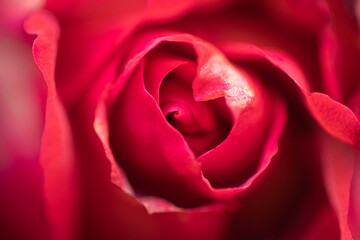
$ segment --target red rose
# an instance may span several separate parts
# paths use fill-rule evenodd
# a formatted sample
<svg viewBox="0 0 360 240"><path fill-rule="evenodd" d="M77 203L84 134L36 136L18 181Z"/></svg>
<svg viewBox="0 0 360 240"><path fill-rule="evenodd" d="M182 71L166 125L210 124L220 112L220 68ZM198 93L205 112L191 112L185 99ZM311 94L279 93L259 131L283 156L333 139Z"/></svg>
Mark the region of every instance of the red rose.
<svg viewBox="0 0 360 240"><path fill-rule="evenodd" d="M360 174L359 159L360 137L359 109L360 99L360 73L357 68L360 58L360 37L355 4L341 0L311 1L188 1L177 2L161 0L145 2L105 1L62 1L48 0L43 10L32 14L25 23L26 32L38 35L33 46L34 60L42 73L48 89L44 128L39 159L43 172L40 181L43 185L43 210L32 210L44 224L19 236L23 238L88 239L360 239ZM12 231L6 231L7 237L15 236Z"/></svg>

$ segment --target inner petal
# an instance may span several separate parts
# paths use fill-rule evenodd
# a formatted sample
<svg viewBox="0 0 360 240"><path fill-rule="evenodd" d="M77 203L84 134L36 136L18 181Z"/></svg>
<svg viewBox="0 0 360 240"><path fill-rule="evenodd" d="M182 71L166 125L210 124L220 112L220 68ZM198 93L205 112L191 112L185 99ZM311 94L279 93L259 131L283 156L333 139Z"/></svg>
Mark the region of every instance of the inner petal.
<svg viewBox="0 0 360 240"><path fill-rule="evenodd" d="M163 113L169 123L181 132L181 133L186 134L195 134L199 133L203 131L197 120L195 118L190 108L183 103L169 101L162 104Z"/></svg>
<svg viewBox="0 0 360 240"><path fill-rule="evenodd" d="M195 64L184 64L166 76L161 85L160 90L160 107L168 122L181 133L196 157L212 149L221 143L228 135L232 126L232 118L229 110L223 98L219 98L214 100L197 102L194 99L192 89L192 82L196 73L196 68Z"/></svg>

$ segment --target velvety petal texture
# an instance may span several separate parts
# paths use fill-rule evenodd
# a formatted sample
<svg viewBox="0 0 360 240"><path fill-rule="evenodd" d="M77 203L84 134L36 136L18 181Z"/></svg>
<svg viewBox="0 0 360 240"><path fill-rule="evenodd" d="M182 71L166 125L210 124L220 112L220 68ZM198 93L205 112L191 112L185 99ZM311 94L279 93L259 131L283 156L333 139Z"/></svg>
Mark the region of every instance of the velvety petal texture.
<svg viewBox="0 0 360 240"><path fill-rule="evenodd" d="M168 35L164 35L161 39L148 36L151 41L168 41L156 49L158 61L165 59L169 66L155 73L165 78L158 78L151 72L156 63L150 55L146 55L151 49L144 49L145 53L138 53L135 57L143 54L147 61L138 58L138 63L131 61L125 68L135 68L129 79L123 79L121 75L110 92L110 106L109 125L105 128L110 130L110 146L119 164L130 177L130 181L137 189L139 196L146 194L157 195L169 199L176 204L184 207L194 206L217 199L231 196L247 188L259 173L265 170L276 150L271 150L281 132L285 117L282 104L277 101L273 104L277 107L276 121L263 126L275 130L261 131L255 120L267 113L263 106L263 101L269 101L254 82L251 87L247 81L251 81L251 77L235 68L211 46L204 42L198 44L200 40L188 35ZM205 142L209 149L205 155L195 158L198 154L192 150L200 145L195 141L203 141L201 134L207 134L206 129L223 132L219 135L229 134L228 138L217 147ZM257 142L262 154L249 157L240 151L231 157L229 149L241 143L243 138ZM159 51L170 52L177 48L183 48L181 59L159 53ZM211 167L221 156L224 160L216 165L224 167L217 172L212 171ZM244 132L243 128L248 128L251 121L255 121L252 134ZM219 98L226 97L222 102L207 104L206 100ZM224 121L227 121L228 129L216 129L215 125L224 126ZM227 119L219 121L216 110L220 112L223 118L228 115ZM168 119L170 114L175 114L170 117L177 118L177 124ZM123 81L127 81L119 97L117 91L124 85ZM145 70L146 66L151 61L151 70ZM153 95L150 95L145 86L146 82ZM215 189L211 184L218 185L224 189ZM184 199L180 197L189 195L194 197ZM244 146L244 151L254 152ZM233 158L233 164L225 163ZM198 67L196 72L194 66L197 61ZM180 65L180 70L172 70ZM171 81L176 90L171 89ZM166 89L166 93L162 95L162 89ZM130 97L137 95L136 101ZM258 99L252 100L257 93ZM128 119L121 116L133 116ZM196 52L199 57L193 58ZM208 86L209 80L214 83ZM267 138L272 140L263 142ZM160 90L155 88L160 85Z"/></svg>
<svg viewBox="0 0 360 240"><path fill-rule="evenodd" d="M353 240L360 239L360 83L358 67L360 59L359 1L333 0L240 0L203 0L199 1L143 0L128 1L108 0L47 0L42 3L29 0L29 9L44 8L28 16L25 26L26 32L36 36L33 46L33 58L42 75L47 91L43 106L39 102L39 112L45 112L43 129L30 118L36 114L30 111L14 117L9 109L18 109L14 99L13 108L0 104L0 114L11 114L0 121L0 151L0 155L16 159L11 166L0 160L0 180L14 178L8 186L1 182L0 191L11 196L0 200L0 220L5 238L40 239L209 239L332 239ZM23 193L24 202L15 201L6 208L24 177L35 178L24 185L30 189ZM12 26L19 25L20 19L7 7L0 10L0 19ZM23 150L32 149L38 160L20 167L22 160L13 156L27 156ZM21 120L10 124L11 119L24 118L29 112L29 127ZM18 127L14 134L1 125ZM34 126L34 145L31 140L30 126ZM25 138L15 144L23 128ZM27 7L19 4L19 13ZM42 129L41 145L37 140ZM19 73L27 70L19 66ZM27 35L26 41L34 40Z"/></svg>

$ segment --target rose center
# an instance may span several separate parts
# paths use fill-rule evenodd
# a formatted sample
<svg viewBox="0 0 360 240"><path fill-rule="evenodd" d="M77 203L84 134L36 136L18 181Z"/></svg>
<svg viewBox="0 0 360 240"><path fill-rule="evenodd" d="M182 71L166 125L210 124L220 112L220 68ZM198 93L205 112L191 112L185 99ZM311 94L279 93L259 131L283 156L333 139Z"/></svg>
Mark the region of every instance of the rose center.
<svg viewBox="0 0 360 240"><path fill-rule="evenodd" d="M227 136L232 126L232 118L223 98L219 98L214 100L196 102L193 97L192 82L195 75L196 69L188 65L184 65L171 72L162 82L160 88L159 100L161 109L168 122L177 130L181 133L195 155L198 156L212 149L222 142Z"/></svg>
<svg viewBox="0 0 360 240"><path fill-rule="evenodd" d="M173 126L183 134L198 134L202 132L204 132L203 131L197 120L194 116L190 108L184 104L173 102L168 102L163 104L163 113L169 123Z"/></svg>

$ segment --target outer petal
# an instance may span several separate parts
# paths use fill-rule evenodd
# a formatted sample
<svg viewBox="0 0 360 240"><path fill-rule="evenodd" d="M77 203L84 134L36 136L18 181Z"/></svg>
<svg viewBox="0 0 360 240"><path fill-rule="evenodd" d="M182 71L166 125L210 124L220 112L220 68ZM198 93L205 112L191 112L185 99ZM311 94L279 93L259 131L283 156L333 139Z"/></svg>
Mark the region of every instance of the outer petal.
<svg viewBox="0 0 360 240"><path fill-rule="evenodd" d="M240 53L238 56L264 57L274 65L283 71L295 82L303 96L306 104L313 116L328 133L345 142L354 146L359 147L359 121L353 112L348 108L340 103L333 100L325 94L319 93L309 93L306 87L302 86L304 75L300 69L294 61L286 55L277 53L271 50L261 49L254 50L254 46L245 46L241 44L231 44L233 52L232 54L236 56L236 45ZM355 169L354 160L358 154L355 150L349 147L341 146L338 142L339 146L327 145L326 146L323 154L329 158L324 160L325 180L330 195L331 203L337 211L337 215L340 220L341 233L343 239L357 239L358 227L354 227L358 222L358 209L355 202L358 197L357 180L352 181L353 169ZM339 161L337 158L344 158L348 160ZM349 204L350 198L352 194L352 204ZM328 149L335 151L330 154ZM349 191L352 186L352 192Z"/></svg>
<svg viewBox="0 0 360 240"><path fill-rule="evenodd" d="M356 23L356 19L354 15L354 1L326 0L331 18L331 23L324 29L323 34L320 39L321 48L320 55L321 66L325 75L324 84L326 93L336 100L348 106L354 107L357 111L359 107L350 105L351 98L360 91L360 74L358 67L360 60L360 30Z"/></svg>
<svg viewBox="0 0 360 240"><path fill-rule="evenodd" d="M108 0L103 1L99 0L78 0L74 1L66 0L61 1L59 0L46 0L46 5L48 9L63 17L71 17L94 19L103 24L105 23L109 24L112 20L112 24L125 23L129 20L135 21L140 20L163 20L167 18L180 10L186 12L195 9L200 12L205 12L209 10L217 9L232 2L231 0L210 0L212 1L204 0L199 1L189 0L182 1L180 0L137 0L129 2L124 1ZM145 11L147 16L142 18Z"/></svg>
<svg viewBox="0 0 360 240"><path fill-rule="evenodd" d="M144 0L137 0L129 2L124 1L108 0L103 1L95 0L79 0L75 1L66 0L62 1L56 0L47 0L46 3L47 8L63 18L85 18L91 21L90 24L95 24L106 29L111 24L112 26L125 25L131 25L136 22L150 19L163 19L173 15L175 13L180 10L180 12L187 10L195 4L193 0L178 1L174 5L174 1L164 0L152 0L148 1ZM163 12L164 8L168 10L167 12Z"/></svg>
<svg viewBox="0 0 360 240"><path fill-rule="evenodd" d="M299 151L299 147L305 142L309 142L309 139L300 138L294 139L298 144L290 143L287 137L284 137L281 157L274 157L278 160L271 163L259 177L252 183L252 187L248 189L248 196L247 200L240 204L240 209L237 208L239 199L235 198L234 202L229 201L221 202L221 205L227 206L231 209L220 209L226 216L227 220L224 231L222 221L216 224L216 217L225 217L218 213L214 213L214 206L210 206L206 208L204 213L198 214L195 208L182 213L174 212L160 213L156 213L151 216L151 219L163 219L158 224L166 227L162 234L168 238L187 238L192 239L198 237L199 232L197 227L193 229L187 224L191 224L195 227L200 225L202 229L209 227L211 232L215 231L214 235L204 235L203 237L212 239L218 237L224 239L238 239L242 237L247 238L257 236L273 236L284 230L285 223L290 215L297 211L297 207L303 196L307 194L303 192L306 183L300 175L307 178L308 174L303 172L303 162L309 156L300 151L300 156L293 156L293 151ZM282 123L278 123L277 127L273 129L276 134L272 135L275 139L269 140L268 154L272 156L277 149L277 139L282 131ZM134 71L133 67L139 67L139 62L146 53L140 52L130 61L126 69ZM140 84L135 82L141 74L136 70L136 76L130 76L133 84ZM119 77L119 89L125 83L120 81L124 76L129 77L125 74ZM291 150L284 155L289 144L292 146ZM274 185L279 187L273 189ZM179 219L183 219L180 224ZM247 235L249 229L251 233ZM171 228L170 232L166 231ZM194 232L193 236L190 232ZM225 235L217 235L221 233ZM262 190L257 191L258 188Z"/></svg>
<svg viewBox="0 0 360 240"><path fill-rule="evenodd" d="M280 0L275 3L266 1L245 1L220 11L213 12L204 16L202 15L190 15L179 20L170 25L172 28L192 34L207 40L222 50L222 46L231 43L250 43L257 46L262 49L280 49L296 60L301 69L304 71L307 78L306 84L314 91L322 91L321 74L319 68L317 46L317 36L318 32L328 20L327 16L324 12L323 8L313 1L296 1ZM307 15L313 15L312 19L317 18L316 23L312 22L310 26L302 24L308 20L304 20L304 12ZM231 50L225 52L226 55L231 56ZM207 29L202 26L209 26Z"/></svg>
<svg viewBox="0 0 360 240"><path fill-rule="evenodd" d="M262 51L266 58L282 70L292 79L297 83L303 93L303 95L309 108L314 117L327 132L339 139L358 148L360 147L360 122L352 111L347 107L333 100L325 94L321 93L309 93L298 81L299 78L293 69L300 69L295 62L289 61L289 58L281 54L276 54L274 55L265 50L266 51ZM289 69L286 67L289 63L293 67Z"/></svg>
<svg viewBox="0 0 360 240"><path fill-rule="evenodd" d="M57 51L57 42L59 31L56 21L48 12L38 12L31 16L27 21L25 26L28 33L38 35L33 47L33 55L48 87L48 92L45 122L45 126L42 143L40 159L44 172L44 194L49 218L54 239L76 239L78 204L77 206L78 196L78 181L76 173L76 168L70 127L65 112L57 94L54 78L55 62Z"/></svg>
<svg viewBox="0 0 360 240"><path fill-rule="evenodd" d="M302 94L305 102L309 110L315 119L328 133L340 140L355 147L360 148L360 122L354 113L346 106L332 99L327 95L323 93L314 92L305 84L308 82L306 76L296 61L288 55L281 51L277 50L263 48L259 48L253 45L242 44L238 43L229 43L222 48L228 53L232 48L232 56L235 58L242 59L245 55L250 56L257 58L264 58L280 69L290 77L295 82Z"/></svg>
<svg viewBox="0 0 360 240"><path fill-rule="evenodd" d="M324 30L322 38L321 37L322 45L320 58L325 78L324 81L326 93L331 97L349 107L355 114L358 119L360 115L360 74L358 67L360 60L360 29L356 23L355 8L355 2L349 1L328 0L329 12L331 13L332 23ZM354 118L353 116L349 116L349 119Z"/></svg>
<svg viewBox="0 0 360 240"><path fill-rule="evenodd" d="M279 142L279 150L273 159L266 171L253 183L252 187L239 198L240 203L239 211L234 215L229 224L231 226L228 232L231 236L228 239L270 239L282 239L296 225L301 218L304 224L296 231L294 237L288 239L301 239L302 234L314 225L309 219L314 219L318 210L327 205L326 196L317 171L316 164L316 160L318 156L318 151L312 130L309 126L307 120L299 119L298 116L290 114L286 128ZM335 221L334 228L334 233L337 232L337 222L331 209L328 208L330 220ZM326 232L319 235L326 236Z"/></svg>
<svg viewBox="0 0 360 240"><path fill-rule="evenodd" d="M179 2L179 4L175 4L171 1L164 0L146 1L116 1L112 0L102 1L93 0L89 1L69 1L55 1L47 1L48 8L53 11L59 17L62 31L59 46L59 54L56 75L56 79L62 98L67 105L71 104L78 98L87 91L86 86L93 83L101 73L101 69L108 64L108 61L115 58L121 60L123 55L121 44L137 29L141 26L158 21L168 21L186 14L193 5L193 1L189 0ZM165 7L166 11L159 14Z"/></svg>
<svg viewBox="0 0 360 240"><path fill-rule="evenodd" d="M360 160L359 153L356 160L355 159L354 167L354 171L351 185L350 196L349 216L348 217L349 227L355 239L360 239L360 227L359 229L360 223L360 173L360 163L359 158Z"/></svg>
<svg viewBox="0 0 360 240"><path fill-rule="evenodd" d="M161 239L165 240L169 239L180 240L186 239L193 240L201 239L212 240L224 239L226 235L229 213L231 213L232 209L225 209L221 207L217 208L215 207L212 209L207 209L204 211L198 210L170 213L172 212L164 213L157 213L152 215L152 219L157 223L158 229L158 235L156 239Z"/></svg>
<svg viewBox="0 0 360 240"><path fill-rule="evenodd" d="M338 221L337 217L334 213L332 208L328 205L324 204L323 206L308 207L303 209L304 214L297 219L298 223L302 221L306 223L303 225L295 225L295 228L290 228L290 231L281 239L292 240L315 240L319 239L338 240L340 235L338 227ZM313 201L315 199L310 199Z"/></svg>
<svg viewBox="0 0 360 240"><path fill-rule="evenodd" d="M46 8L53 11L60 20L62 32L59 45L59 53L56 74L56 81L58 85L60 96L66 105L70 105L87 90L86 86L93 83L101 73L101 69L108 64L108 60L113 58L122 59L124 49L120 47L131 34L135 32L138 28L159 22L164 23L170 22L183 16L195 9L202 11L214 9L230 3L228 0L224 1L214 0L210 2L206 1L197 1L189 0L176 2L167 0L153 0L149 1L139 0L129 2L112 0L101 1L95 0L85 1L81 0L73 1L66 0L62 1L54 0L46 0Z"/></svg>
<svg viewBox="0 0 360 240"><path fill-rule="evenodd" d="M336 212L338 218L341 231L341 240L359 239L360 238L358 225L360 217L359 213L358 204L354 201L358 200L359 193L358 184L359 179L358 176L357 163L360 156L359 152L354 149L327 136L323 136L322 157L322 166L325 185L329 195L330 201Z"/></svg>

